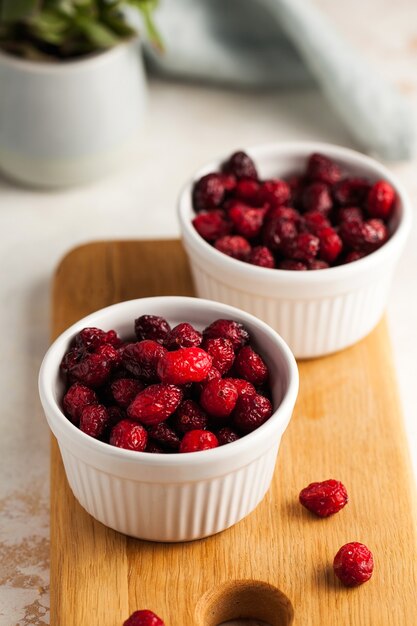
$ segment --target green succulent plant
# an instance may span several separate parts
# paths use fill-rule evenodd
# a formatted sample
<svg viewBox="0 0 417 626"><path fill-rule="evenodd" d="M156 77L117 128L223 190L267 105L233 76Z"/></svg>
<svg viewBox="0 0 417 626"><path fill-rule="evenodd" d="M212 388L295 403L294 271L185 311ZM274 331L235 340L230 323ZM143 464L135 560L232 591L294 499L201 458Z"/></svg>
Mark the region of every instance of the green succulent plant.
<svg viewBox="0 0 417 626"><path fill-rule="evenodd" d="M142 15L149 36L155 46L161 49L163 45L153 22L152 15L158 0L0 0L0 47L10 53L29 59L65 59L89 54L93 52L109 48L136 35L136 31L126 19L126 12L129 7L139 10Z"/></svg>

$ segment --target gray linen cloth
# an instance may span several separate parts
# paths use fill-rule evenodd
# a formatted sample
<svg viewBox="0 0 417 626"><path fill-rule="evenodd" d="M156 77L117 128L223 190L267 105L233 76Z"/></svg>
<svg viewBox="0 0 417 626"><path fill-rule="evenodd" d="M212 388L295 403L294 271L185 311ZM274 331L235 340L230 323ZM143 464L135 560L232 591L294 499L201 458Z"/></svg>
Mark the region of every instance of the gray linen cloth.
<svg viewBox="0 0 417 626"><path fill-rule="evenodd" d="M362 150L388 160L408 159L413 155L416 145L415 121L411 108L405 99L379 75L377 71L352 49L323 14L307 0L161 0L155 18L166 48L164 55L159 54L148 45L144 46L152 69L165 76L251 87L282 86L299 86L317 83Z"/></svg>

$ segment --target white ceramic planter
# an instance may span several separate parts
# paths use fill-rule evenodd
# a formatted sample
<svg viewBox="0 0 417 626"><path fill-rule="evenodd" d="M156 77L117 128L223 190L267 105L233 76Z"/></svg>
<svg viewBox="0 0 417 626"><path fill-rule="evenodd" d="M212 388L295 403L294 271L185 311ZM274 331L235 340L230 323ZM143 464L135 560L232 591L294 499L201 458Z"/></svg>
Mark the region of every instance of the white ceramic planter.
<svg viewBox="0 0 417 626"><path fill-rule="evenodd" d="M145 113L147 91L144 70L138 42L133 41L83 59L59 62L37 62L20 59L0 52L0 169L11 178L29 185L52 187L81 184L103 176L119 166L126 160L136 144Z"/></svg>

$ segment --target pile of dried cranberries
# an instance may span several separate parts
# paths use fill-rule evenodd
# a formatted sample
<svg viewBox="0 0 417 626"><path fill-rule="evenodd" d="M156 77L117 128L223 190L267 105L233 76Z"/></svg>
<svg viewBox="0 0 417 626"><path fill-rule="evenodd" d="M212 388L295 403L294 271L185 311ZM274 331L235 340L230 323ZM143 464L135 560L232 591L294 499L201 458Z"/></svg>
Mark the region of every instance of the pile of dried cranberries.
<svg viewBox="0 0 417 626"><path fill-rule="evenodd" d="M269 370L263 359L251 346L248 332L239 322L219 318L201 332L185 321L172 328L164 318L153 315L143 315L134 321L135 337L129 341L122 341L114 330L106 332L97 328L85 328L77 334L68 352L64 355L60 367L66 381L66 389L62 404L66 416L86 434L121 448L155 453L190 452L209 449L232 442L257 428L267 420L273 412L269 384Z"/></svg>
<svg viewBox="0 0 417 626"><path fill-rule="evenodd" d="M373 183L364 178L346 176L337 164L322 154L314 153L308 158L305 171L283 179L260 180L254 162L246 153L241 151L233 154L223 165L221 171L207 174L195 183L193 191L193 208L198 215L192 221L198 233L218 250L236 259L263 267L293 270L315 270L352 262L370 254L386 242L389 237L388 223L395 206L395 191L387 181L379 180Z"/></svg>

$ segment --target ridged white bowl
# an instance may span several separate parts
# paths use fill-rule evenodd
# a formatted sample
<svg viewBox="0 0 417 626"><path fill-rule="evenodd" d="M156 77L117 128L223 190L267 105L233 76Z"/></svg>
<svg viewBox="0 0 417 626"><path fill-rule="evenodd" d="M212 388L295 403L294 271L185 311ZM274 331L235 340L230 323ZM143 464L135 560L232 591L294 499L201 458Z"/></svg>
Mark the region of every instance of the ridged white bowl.
<svg viewBox="0 0 417 626"><path fill-rule="evenodd" d="M385 308L393 272L411 226L411 208L408 196L395 176L375 160L352 150L332 145L313 142L291 142L261 146L246 150L255 161L262 178L285 176L304 169L306 158L313 152L320 152L335 160L349 175L366 177L373 182L382 178L389 181L396 190L398 199L395 214L390 225L393 233L389 241L374 253L356 262L323 270L302 272L263 268L241 262L223 254L207 243L193 227L192 188L195 181L208 172L218 170L221 160L213 162L198 171L183 189L179 201L179 217L183 241L190 262L197 296L226 303L243 309L264 320L281 335L298 358L318 357L340 350L353 344L368 334L381 318Z"/></svg>
<svg viewBox="0 0 417 626"><path fill-rule="evenodd" d="M40 396L48 423L58 441L69 485L80 504L94 517L105 525L128 535L154 541L187 541L211 535L228 528L250 513L263 498L271 482L280 441L291 417L298 390L298 370L293 356L281 337L263 322L239 310L216 302L180 297L161 297L135 300L114 305L92 314L73 325L52 344L43 361L39 377ZM250 333L254 344L268 363L271 372L273 403L276 409L271 418L256 431L231 444L203 452L167 455L135 452L114 447L90 437L82 432L67 419L61 409L63 383L59 375L59 364L74 335L85 326L97 326L105 330L114 329L124 338L133 335L133 319L146 313L163 315L172 325L186 320L201 329L218 318L234 319L243 323Z"/></svg>

